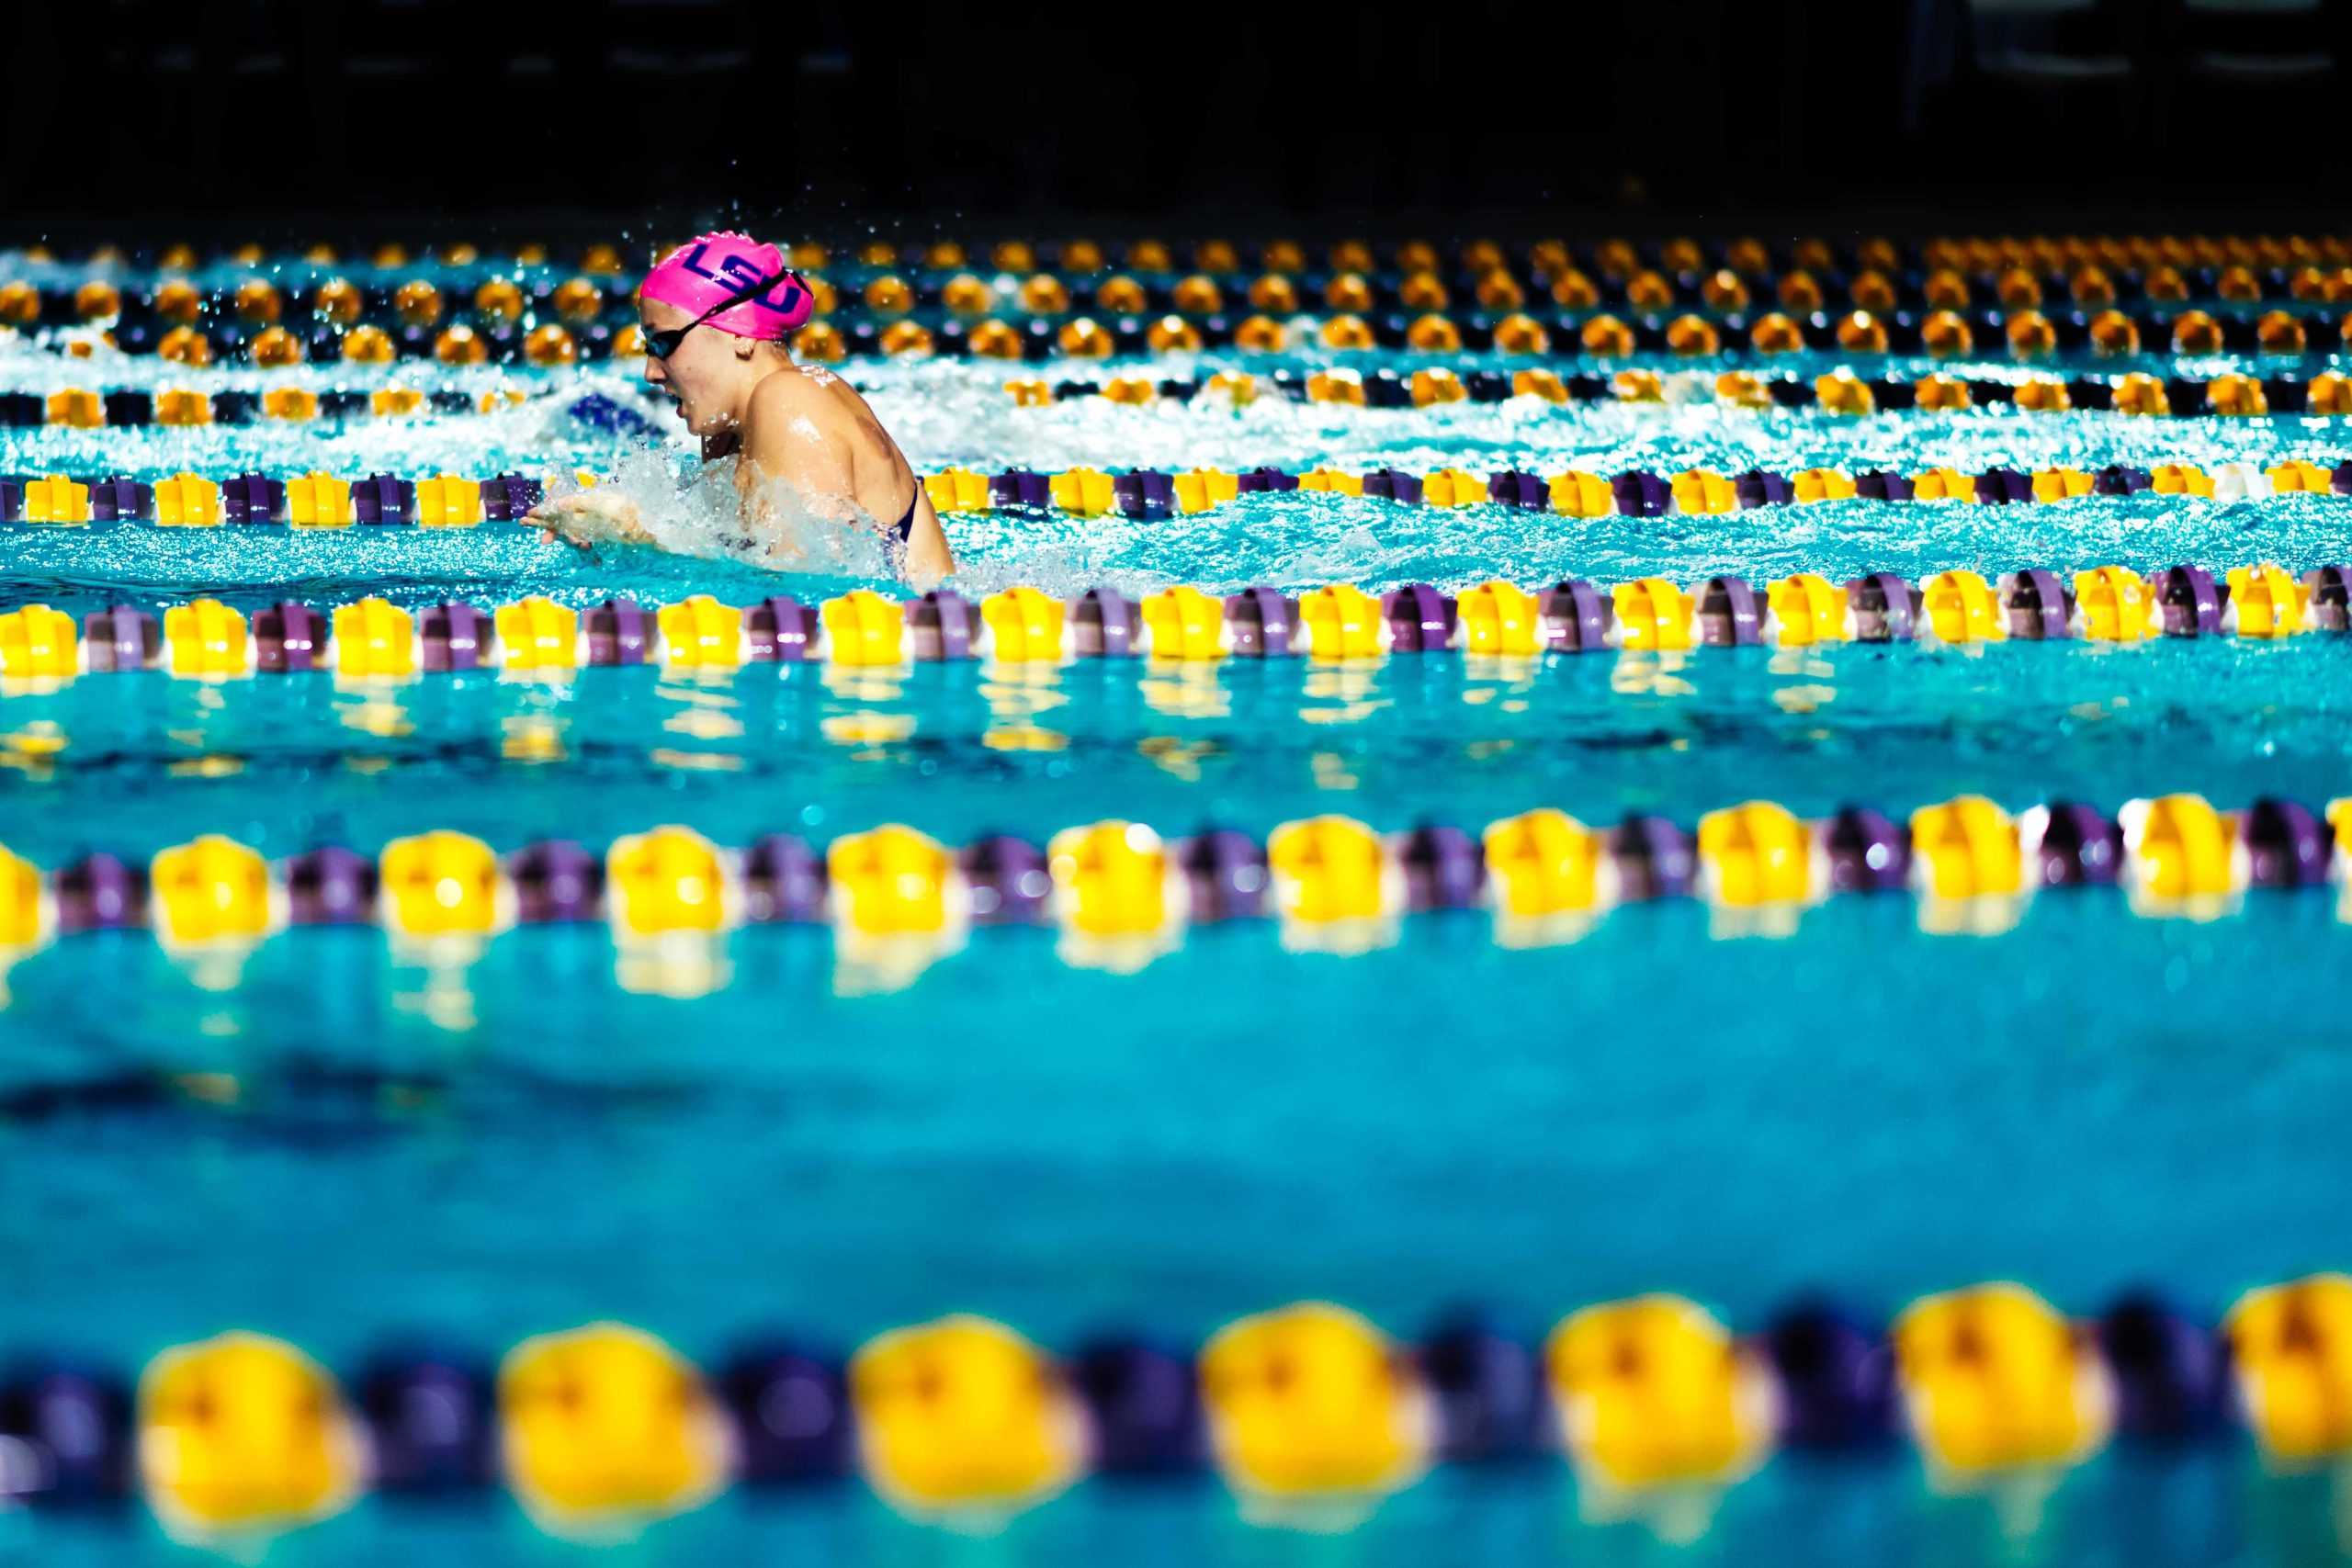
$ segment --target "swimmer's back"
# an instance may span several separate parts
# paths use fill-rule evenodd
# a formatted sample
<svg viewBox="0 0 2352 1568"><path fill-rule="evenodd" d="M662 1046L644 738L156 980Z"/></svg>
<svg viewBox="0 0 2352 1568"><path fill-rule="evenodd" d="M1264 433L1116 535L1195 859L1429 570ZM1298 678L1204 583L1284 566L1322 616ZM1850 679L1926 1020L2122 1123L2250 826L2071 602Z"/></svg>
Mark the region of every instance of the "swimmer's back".
<svg viewBox="0 0 2352 1568"><path fill-rule="evenodd" d="M767 376L754 390L749 406L744 448L754 453L768 449L771 440L818 439L838 454L846 466L850 495L863 513L886 524L897 520L920 485L906 459L863 397L844 379L826 371L796 366Z"/></svg>
<svg viewBox="0 0 2352 1568"><path fill-rule="evenodd" d="M932 578L954 570L934 512L911 465L861 394L848 381L822 368L795 366L770 374L754 389L748 408L743 449L750 454L778 450L782 443L816 442L836 457L843 468L842 485L858 511L908 547L910 569Z"/></svg>

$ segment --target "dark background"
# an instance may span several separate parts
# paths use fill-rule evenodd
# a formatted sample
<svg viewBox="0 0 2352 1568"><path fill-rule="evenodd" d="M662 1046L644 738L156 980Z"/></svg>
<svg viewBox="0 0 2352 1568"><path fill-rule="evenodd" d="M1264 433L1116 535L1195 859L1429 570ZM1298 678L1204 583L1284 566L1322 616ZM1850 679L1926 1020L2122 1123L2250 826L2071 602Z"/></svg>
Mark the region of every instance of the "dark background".
<svg viewBox="0 0 2352 1568"><path fill-rule="evenodd" d="M1097 231L1271 232L1306 219L1322 233L1494 222L1544 231L1586 220L1637 233L1680 225L1867 223L1894 231L2123 223L2145 213L2185 230L2202 219L2320 230L2337 213L2347 0L1642 0L1631 5L1135 6L992 7L941 4L756 4L747 0L179 0L38 1L6 30L0 221L13 237L152 239L234 228L242 238L451 234L477 240L626 217L662 230L712 217L792 235L975 236L1082 220Z"/></svg>

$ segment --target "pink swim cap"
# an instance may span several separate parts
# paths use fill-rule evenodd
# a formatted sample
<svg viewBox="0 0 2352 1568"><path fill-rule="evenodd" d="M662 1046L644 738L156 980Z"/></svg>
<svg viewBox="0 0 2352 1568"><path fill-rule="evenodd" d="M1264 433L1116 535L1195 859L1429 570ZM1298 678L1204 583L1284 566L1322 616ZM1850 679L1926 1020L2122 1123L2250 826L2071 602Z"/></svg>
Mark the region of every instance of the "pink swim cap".
<svg viewBox="0 0 2352 1568"><path fill-rule="evenodd" d="M777 340L811 319L815 298L800 278L787 270L786 256L779 247L731 231L705 233L665 256L643 280L639 297L673 305L698 315L763 278L777 279L769 288L712 315L706 324L745 338Z"/></svg>

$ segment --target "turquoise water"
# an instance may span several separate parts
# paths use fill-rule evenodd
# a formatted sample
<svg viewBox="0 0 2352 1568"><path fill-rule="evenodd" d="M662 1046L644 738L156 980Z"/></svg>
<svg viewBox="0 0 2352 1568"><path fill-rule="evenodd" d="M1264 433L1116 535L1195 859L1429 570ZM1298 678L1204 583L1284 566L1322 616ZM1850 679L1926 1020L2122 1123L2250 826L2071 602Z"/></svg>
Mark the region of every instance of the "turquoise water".
<svg viewBox="0 0 2352 1568"><path fill-rule="evenodd" d="M1657 1288L1689 1292L1744 1328L1816 1286L1881 1315L1931 1289L2017 1277L2079 1314L2149 1280L2209 1321L2243 1288L2344 1261L2347 1066L2334 1005L2352 953L2333 891L2256 896L2216 921L2142 918L2112 893L2045 894L2000 936L1928 936L1907 897L1810 908L1787 939L1718 936L1701 905L1621 908L1573 945L1514 952L1473 911L1408 920L1391 947L1352 958L1287 952L1270 925L1204 928L1134 976L1066 964L1050 931L984 930L898 990L868 991L820 928L737 931L716 994L682 1002L628 988L601 928L512 931L467 968L422 968L368 931L299 931L265 943L234 976L195 971L139 935L74 937L14 965L0 1021L0 1345L132 1368L163 1345L237 1325L284 1334L338 1367L418 1326L492 1354L527 1333L607 1315L639 1323L708 1362L748 1331L779 1325L837 1346L954 1308L988 1312L1058 1348L1110 1327L1193 1340L1234 1315L1307 1295L1348 1302L1407 1337L1463 1300L1531 1337L1583 1303ZM1897 813L1969 789L2010 806L2196 790L2228 807L2276 793L2317 805L2346 789L2346 645L2323 635L2288 642L1593 656L1504 670L1438 655L1354 672L1237 662L1187 682L1130 666L1076 666L1034 682L960 666L884 678L771 667L706 682L602 669L551 685L461 676L363 693L315 675L208 687L141 675L0 698L0 841L47 865L96 847L132 856L213 829L275 853L453 826L505 847L684 821L723 843L905 820L952 841L1128 816L1174 833L1340 810L1389 829L1560 806L1592 822L1768 797L1816 815L1857 800ZM1728 1495L1695 1546L1586 1520L1565 1466L1443 1471L1338 1539L1249 1525L1212 1480L1150 1489L1091 1483L980 1540L899 1520L860 1489L721 1504L651 1529L630 1556L1324 1562L1483 1560L2312 1562L2336 1551L2324 1483L2273 1479L2227 1442L2169 1459L2118 1451L2069 1477L2036 1522L1996 1500L1934 1496L1906 1452L1837 1464L1783 1457ZM1845 503L1710 517L1594 520L1308 495L1267 497L1169 522L950 516L968 588L1280 584L1826 572L2352 560L2352 500L2132 498L2010 509ZM2336 421L1878 416L1683 408L1011 408L997 368L854 366L918 467L1215 465L1716 468L2339 459ZM869 581L876 557L786 580L724 559L572 551L495 523L472 530L0 529L0 604L391 599L816 594ZM544 397L514 412L309 430L5 432L0 472L492 471L659 466L564 416L565 380L511 375ZM378 1503L277 1543L272 1561L535 1560L566 1551L497 1499L451 1510ZM0 1518L0 1536L53 1562L174 1551L137 1514L111 1521ZM130 384L123 373L0 360L0 385ZM670 519L690 539L707 519L683 499Z"/></svg>

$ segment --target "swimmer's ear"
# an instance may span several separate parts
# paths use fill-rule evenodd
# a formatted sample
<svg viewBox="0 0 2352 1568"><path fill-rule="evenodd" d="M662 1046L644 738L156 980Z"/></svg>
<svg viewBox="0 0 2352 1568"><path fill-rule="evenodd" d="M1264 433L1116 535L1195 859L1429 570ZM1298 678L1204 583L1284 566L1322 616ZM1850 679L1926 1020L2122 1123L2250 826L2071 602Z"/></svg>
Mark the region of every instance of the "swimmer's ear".
<svg viewBox="0 0 2352 1568"><path fill-rule="evenodd" d="M739 360L748 362L759 346L759 340L747 337L733 338L734 351Z"/></svg>

